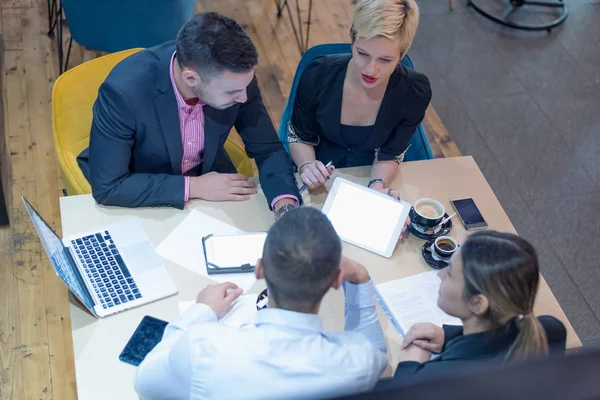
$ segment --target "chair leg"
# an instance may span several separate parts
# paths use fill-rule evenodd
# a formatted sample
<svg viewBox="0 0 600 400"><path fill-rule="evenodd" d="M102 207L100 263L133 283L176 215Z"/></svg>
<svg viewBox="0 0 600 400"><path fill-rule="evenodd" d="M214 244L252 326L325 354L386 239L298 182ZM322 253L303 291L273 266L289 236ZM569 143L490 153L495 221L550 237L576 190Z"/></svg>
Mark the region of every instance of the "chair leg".
<svg viewBox="0 0 600 400"><path fill-rule="evenodd" d="M454 10L454 0L449 0L449 8L451 11Z"/></svg>
<svg viewBox="0 0 600 400"><path fill-rule="evenodd" d="M64 68L62 69L61 74L67 70L68 68L69 61L72 47L73 41L73 37L71 36L69 43L66 59L64 64Z"/></svg>

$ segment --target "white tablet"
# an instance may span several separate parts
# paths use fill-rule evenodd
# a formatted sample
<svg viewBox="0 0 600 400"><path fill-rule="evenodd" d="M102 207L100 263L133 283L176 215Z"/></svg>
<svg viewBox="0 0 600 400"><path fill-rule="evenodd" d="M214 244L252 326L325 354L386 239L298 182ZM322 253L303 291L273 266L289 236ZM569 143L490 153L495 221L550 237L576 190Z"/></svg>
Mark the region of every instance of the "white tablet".
<svg viewBox="0 0 600 400"><path fill-rule="evenodd" d="M372 252L388 258L392 256L394 250L409 212L411 205L404 201L398 201L385 194L365 187L342 178L336 177L322 211L327 215L340 238L347 242Z"/></svg>

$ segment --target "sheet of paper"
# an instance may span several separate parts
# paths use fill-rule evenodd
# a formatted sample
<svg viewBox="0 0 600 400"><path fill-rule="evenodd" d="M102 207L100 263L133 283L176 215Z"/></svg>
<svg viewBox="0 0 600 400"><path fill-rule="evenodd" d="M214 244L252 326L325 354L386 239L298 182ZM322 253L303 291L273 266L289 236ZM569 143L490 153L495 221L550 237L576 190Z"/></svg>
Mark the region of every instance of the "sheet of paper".
<svg viewBox="0 0 600 400"><path fill-rule="evenodd" d="M235 302L232 309L223 317L219 321L233 328L238 328L245 324L254 322L257 313L256 302L257 295L242 295ZM191 305L195 303L194 301L181 301L179 305L180 314L183 314Z"/></svg>
<svg viewBox="0 0 600 400"><path fill-rule="evenodd" d="M437 271L428 272L397 280L377 285L376 288L381 298L387 307L389 312L402 331L404 335L412 325L421 322L429 322L441 326L444 324L461 325L460 319L450 316L441 310L437 305L438 294L441 280L437 275Z"/></svg>
<svg viewBox="0 0 600 400"><path fill-rule="evenodd" d="M194 272L206 276L219 283L230 281L236 284L246 292L255 283L256 279L254 273L248 273L208 275L203 250L202 237L212 234L226 235L243 233L245 232L233 226L218 220L196 210L192 210L188 216L162 241L156 249L157 253L162 257Z"/></svg>

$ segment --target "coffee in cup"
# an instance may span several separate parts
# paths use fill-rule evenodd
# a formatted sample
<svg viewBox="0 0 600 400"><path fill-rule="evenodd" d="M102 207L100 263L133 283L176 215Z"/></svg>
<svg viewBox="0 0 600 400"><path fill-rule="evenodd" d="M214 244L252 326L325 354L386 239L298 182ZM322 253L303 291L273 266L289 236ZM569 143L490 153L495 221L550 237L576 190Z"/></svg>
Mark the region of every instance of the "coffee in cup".
<svg viewBox="0 0 600 400"><path fill-rule="evenodd" d="M438 257L442 259L447 259L451 257L453 253L457 250L459 246L455 239L451 237L447 236L441 236L436 239L434 243L433 250Z"/></svg>
<svg viewBox="0 0 600 400"><path fill-rule="evenodd" d="M423 198L416 201L413 206L414 211L413 215L412 222L419 226L426 228L430 228L434 227L441 222L445 214L445 208L440 202L430 198Z"/></svg>

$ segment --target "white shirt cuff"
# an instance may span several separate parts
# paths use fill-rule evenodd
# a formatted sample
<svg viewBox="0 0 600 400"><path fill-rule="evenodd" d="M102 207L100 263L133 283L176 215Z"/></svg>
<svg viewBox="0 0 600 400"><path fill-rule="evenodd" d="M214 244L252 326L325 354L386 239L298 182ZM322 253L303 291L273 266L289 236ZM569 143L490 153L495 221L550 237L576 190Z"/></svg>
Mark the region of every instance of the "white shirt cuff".
<svg viewBox="0 0 600 400"><path fill-rule="evenodd" d="M195 323L204 323L217 322L218 318L212 308L205 304L201 303L194 303L184 312L180 319L171 323L180 329L185 330L192 324Z"/></svg>
<svg viewBox="0 0 600 400"><path fill-rule="evenodd" d="M372 306L376 305L375 293L372 278L368 282L361 284L355 284L348 282L344 282L343 286L345 293L345 302L347 306L354 306L365 307Z"/></svg>

